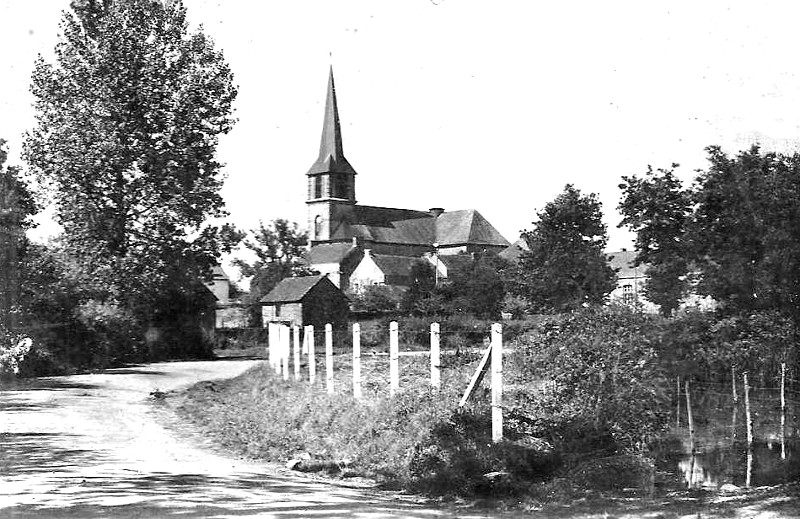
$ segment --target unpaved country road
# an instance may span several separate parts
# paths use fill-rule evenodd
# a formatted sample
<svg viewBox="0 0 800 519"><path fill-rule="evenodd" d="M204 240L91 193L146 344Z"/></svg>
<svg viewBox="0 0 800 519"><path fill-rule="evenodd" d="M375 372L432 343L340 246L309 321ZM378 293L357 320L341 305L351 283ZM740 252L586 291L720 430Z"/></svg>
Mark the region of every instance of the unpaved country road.
<svg viewBox="0 0 800 519"><path fill-rule="evenodd" d="M215 453L198 437L165 426L164 411L154 406L148 394L155 390L168 391L190 385L198 381L234 377L259 361L224 361L163 363L111 370L95 374L40 379L0 390L0 517L142 518L147 517L370 517L482 517L478 515L424 506L411 498L367 488L357 488L311 480L283 472L270 465L241 460Z"/></svg>

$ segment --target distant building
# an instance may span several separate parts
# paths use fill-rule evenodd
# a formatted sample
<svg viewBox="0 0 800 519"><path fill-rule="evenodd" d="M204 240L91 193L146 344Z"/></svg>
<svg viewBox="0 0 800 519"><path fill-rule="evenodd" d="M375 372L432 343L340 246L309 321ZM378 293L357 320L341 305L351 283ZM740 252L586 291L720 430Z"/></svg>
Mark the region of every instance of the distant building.
<svg viewBox="0 0 800 519"><path fill-rule="evenodd" d="M324 275L316 275L282 279L266 296L261 299L263 321L265 325L270 322L280 322L299 326L312 325L316 327L323 327L326 323L330 323L336 328L344 326L347 321L349 310L349 299Z"/></svg>
<svg viewBox="0 0 800 519"><path fill-rule="evenodd" d="M643 310L649 313L658 313L659 307L645 298L643 289L647 280L648 265L635 265L636 252L624 250L620 251L607 253L609 265L615 270L617 278L616 287L609 296L610 302L631 306L639 306Z"/></svg>
<svg viewBox="0 0 800 519"><path fill-rule="evenodd" d="M400 284L409 282L403 271L410 261L395 258L421 258L425 255L435 254L440 256L489 251L500 252L510 244L476 209L446 211L439 207L426 211L358 205L356 201L355 170L344 155L333 75L330 71L319 156L307 173L308 183L307 207L310 244L308 260L312 268L329 276L331 281L344 290L348 289L353 281L350 276L362 263L367 262L359 272L359 285L365 282L364 272L377 266L384 280L378 283ZM363 252L368 249L372 257L366 258Z"/></svg>
<svg viewBox="0 0 800 519"><path fill-rule="evenodd" d="M231 299L230 295L231 291L231 283L230 279L221 266L216 265L212 267L212 279L204 283L211 293L213 293L216 299L214 316L215 328L240 328L248 326L248 312L246 306L239 301Z"/></svg>

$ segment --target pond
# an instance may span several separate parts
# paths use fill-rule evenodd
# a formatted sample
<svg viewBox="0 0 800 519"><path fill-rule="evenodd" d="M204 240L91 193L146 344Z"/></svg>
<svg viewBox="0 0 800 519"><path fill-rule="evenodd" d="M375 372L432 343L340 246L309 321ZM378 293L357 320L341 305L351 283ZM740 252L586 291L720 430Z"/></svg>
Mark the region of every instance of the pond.
<svg viewBox="0 0 800 519"><path fill-rule="evenodd" d="M737 401L734 401L732 387L720 385L705 385L691 390L692 412L694 420L694 450L687 423L686 403L683 394L678 408L678 399L674 399L673 426L667 441L661 450L658 462L659 469L673 476L673 481L684 488L719 489L724 486L751 487L774 485L800 479L800 396L795 392L786 392L786 410L781 409L780 391L773 388L751 390L750 399L753 442L748 443L744 399L740 387Z"/></svg>

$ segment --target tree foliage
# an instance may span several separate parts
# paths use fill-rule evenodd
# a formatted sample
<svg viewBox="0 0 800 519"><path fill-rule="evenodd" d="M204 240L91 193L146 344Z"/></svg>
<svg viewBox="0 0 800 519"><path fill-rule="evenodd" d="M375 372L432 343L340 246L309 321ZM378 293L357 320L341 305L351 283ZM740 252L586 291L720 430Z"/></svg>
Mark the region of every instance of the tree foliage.
<svg viewBox="0 0 800 519"><path fill-rule="evenodd" d="M462 268L454 268L447 279L442 285L441 290L445 300L445 305L449 313L463 313L480 318L499 319L501 306L506 294L503 272L508 266L506 262L495 254L485 253L477 255L466 265Z"/></svg>
<svg viewBox="0 0 800 519"><path fill-rule="evenodd" d="M251 278L249 295L246 302L254 306L285 277L309 275L314 273L302 259L308 240L307 232L300 230L297 223L291 223L285 219L277 218L267 225L259 221L259 228L250 230L251 238L244 241L244 245L255 254L256 259L249 262L240 258L234 259L233 264L239 268L242 276ZM254 307L251 317L252 324L256 324L260 319L260 309Z"/></svg>
<svg viewBox="0 0 800 519"><path fill-rule="evenodd" d="M0 138L0 324L13 327L19 310L20 268L21 254L26 242L24 232L34 226L31 217L38 210L33 195L23 178L19 168L5 165L7 158L6 141Z"/></svg>
<svg viewBox="0 0 800 519"><path fill-rule="evenodd" d="M35 97L36 127L25 137L24 156L41 185L51 194L62 229L64 249L77 267L73 273L92 299L133 312L139 322L175 322L174 308L180 307L182 313L195 303L200 279L223 251L229 250L239 236L231 226L208 226L207 220L225 216L220 190L222 183L221 164L214 158L219 135L229 132L234 122L231 112L236 93L230 70L222 55L201 31L189 33L185 9L180 1L135 0L73 1L73 12L65 12L53 63L38 58L33 72L31 89Z"/></svg>
<svg viewBox="0 0 800 519"><path fill-rule="evenodd" d="M764 153L756 146L733 157L728 156L718 146L707 148L710 167L698 176L695 198L696 209L690 234L701 275L699 290L715 298L731 310L740 311L774 309L799 317L800 299L800 177L800 154L787 155Z"/></svg>
<svg viewBox="0 0 800 519"><path fill-rule="evenodd" d="M636 266L646 264L648 268L644 292L647 299L658 305L662 314L667 316L677 309L689 289L688 274L688 260L690 252L686 238L686 230L691 220L692 206L691 191L684 188L674 171L679 165L673 164L671 169L661 169L654 171L650 166L644 176L623 176L619 186L622 191L622 199L618 208L623 217L619 227L626 225L636 233Z"/></svg>
<svg viewBox="0 0 800 519"><path fill-rule="evenodd" d="M602 220L601 205L595 194L583 195L573 186L568 184L562 193L539 212L533 230L521 233L530 250L523 253L520 259L514 291L530 302L532 310L540 312L560 312L574 310L587 305L600 304L615 286L615 274L608 265L604 251L607 241L606 227Z"/></svg>

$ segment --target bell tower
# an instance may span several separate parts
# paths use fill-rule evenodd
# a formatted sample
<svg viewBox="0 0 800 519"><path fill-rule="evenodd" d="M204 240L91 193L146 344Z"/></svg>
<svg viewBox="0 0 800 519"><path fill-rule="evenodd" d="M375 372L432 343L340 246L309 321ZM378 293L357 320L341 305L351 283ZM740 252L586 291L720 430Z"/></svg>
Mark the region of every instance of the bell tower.
<svg viewBox="0 0 800 519"><path fill-rule="evenodd" d="M308 192L307 201L309 238L312 244L319 242L349 240L349 236L345 235L348 217L355 203L355 171L344 156L333 73L330 68L319 156L306 174L308 179Z"/></svg>

